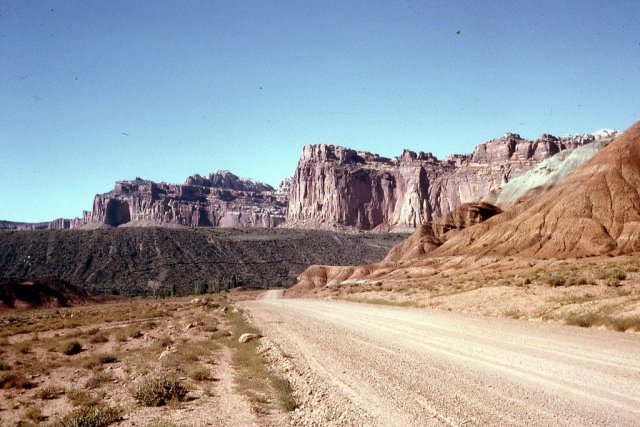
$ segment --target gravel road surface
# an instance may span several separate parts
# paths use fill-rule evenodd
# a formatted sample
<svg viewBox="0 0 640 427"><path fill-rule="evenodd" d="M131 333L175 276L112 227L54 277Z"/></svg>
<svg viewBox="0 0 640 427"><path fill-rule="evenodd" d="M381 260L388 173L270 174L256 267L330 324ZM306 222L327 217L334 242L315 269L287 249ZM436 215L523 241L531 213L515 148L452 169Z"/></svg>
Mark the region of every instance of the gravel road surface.
<svg viewBox="0 0 640 427"><path fill-rule="evenodd" d="M293 383L301 408L292 415L294 425L564 425L640 425L640 335L535 322L464 315L434 310L422 310L332 301L276 299L279 291L269 291L263 299L242 304L251 319L265 334L265 354L276 368Z"/></svg>

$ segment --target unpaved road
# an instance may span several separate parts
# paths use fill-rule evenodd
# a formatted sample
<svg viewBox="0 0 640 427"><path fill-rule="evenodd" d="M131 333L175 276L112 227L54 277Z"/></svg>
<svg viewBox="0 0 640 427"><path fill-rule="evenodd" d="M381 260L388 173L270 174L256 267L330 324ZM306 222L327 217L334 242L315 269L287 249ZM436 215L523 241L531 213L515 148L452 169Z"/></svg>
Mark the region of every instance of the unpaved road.
<svg viewBox="0 0 640 427"><path fill-rule="evenodd" d="M315 300L278 300L274 294L265 299L244 303L244 307L274 349L270 353L274 363L293 383L304 408L293 416L295 424L328 425L571 425L640 425L640 335L515 320L479 317L444 312Z"/></svg>

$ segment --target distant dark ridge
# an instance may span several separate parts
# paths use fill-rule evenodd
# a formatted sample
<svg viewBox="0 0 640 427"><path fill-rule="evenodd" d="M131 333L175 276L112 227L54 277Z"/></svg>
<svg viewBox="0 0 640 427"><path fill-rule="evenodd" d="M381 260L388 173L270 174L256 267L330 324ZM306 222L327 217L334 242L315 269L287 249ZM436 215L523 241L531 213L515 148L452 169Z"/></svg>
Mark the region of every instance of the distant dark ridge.
<svg viewBox="0 0 640 427"><path fill-rule="evenodd" d="M311 264L355 265L380 261L392 246L406 238L404 234L342 234L328 231L281 229L258 229L170 228L153 227L149 228L124 228L88 230L56 230L0 231L0 277L11 279L32 276L56 278L94 294L118 293L125 295L158 294L187 294L242 286L261 287L293 284L298 274Z"/></svg>

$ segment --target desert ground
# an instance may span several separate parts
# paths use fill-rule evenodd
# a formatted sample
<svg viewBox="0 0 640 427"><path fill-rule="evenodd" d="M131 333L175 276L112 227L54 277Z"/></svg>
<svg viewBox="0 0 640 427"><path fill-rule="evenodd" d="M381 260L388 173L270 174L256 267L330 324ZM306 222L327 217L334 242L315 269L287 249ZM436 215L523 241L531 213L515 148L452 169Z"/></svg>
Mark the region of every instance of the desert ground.
<svg viewBox="0 0 640 427"><path fill-rule="evenodd" d="M636 256L606 256L565 260L513 258L436 258L394 269L377 278L351 279L339 284L320 287L299 298L286 298L290 290L250 291L244 290L178 298L123 298L71 307L3 310L0 314L0 418L2 426L232 426L467 425L635 425L640 423L640 356L640 262ZM262 336L243 344L238 341L244 332Z"/></svg>
<svg viewBox="0 0 640 427"><path fill-rule="evenodd" d="M121 426L214 426L287 425L285 411L292 409L289 383L267 370L257 350L258 341L240 344L237 339L244 333L256 332L232 305L239 299L256 297L251 292L231 293L227 295L168 299L124 299L108 303L65 308L5 311L0 316L2 346L0 350L0 426L104 426L113 424Z"/></svg>
<svg viewBox="0 0 640 427"><path fill-rule="evenodd" d="M606 256L569 259L542 259L515 257L446 257L427 259L420 262L400 263L387 270L378 269L364 279L355 278L317 288L305 294L310 297L399 306L428 308L480 315L560 323L585 327L600 327L619 331L640 332L640 258L633 255L612 257Z"/></svg>

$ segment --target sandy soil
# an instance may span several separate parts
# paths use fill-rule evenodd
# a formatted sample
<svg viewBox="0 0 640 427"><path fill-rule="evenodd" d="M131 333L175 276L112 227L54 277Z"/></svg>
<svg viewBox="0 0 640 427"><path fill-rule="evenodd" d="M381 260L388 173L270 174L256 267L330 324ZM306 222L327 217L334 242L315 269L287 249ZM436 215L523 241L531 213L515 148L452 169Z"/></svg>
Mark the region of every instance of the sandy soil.
<svg viewBox="0 0 640 427"><path fill-rule="evenodd" d="M34 407L41 409L41 422L53 425L75 408L66 393L72 390L81 390L94 397L96 401L123 409L123 419L112 425L146 427L154 422L178 426L268 426L289 424L285 413L274 407L269 410L256 411L252 403L237 385L236 378L239 374L233 362L233 350L225 343L232 339L225 313L218 304L208 304L209 298L181 299L163 301L138 299L112 304L60 309L60 315L74 315L83 326L17 334L3 338L5 345L0 347L0 375L24 373L34 384L33 388L0 389L0 426L25 425L25 410ZM134 390L147 378L160 376L176 377L189 391L186 401L159 407L145 407L134 400ZM15 317L25 318L32 322L41 322L43 329L57 315L55 310L7 312L0 320L6 322ZM78 340L82 345L83 351L77 355L67 356L59 352L60 343L70 339ZM96 354L108 354L116 356L117 361L104 365L90 366L85 363ZM134 319L125 321L99 322L101 315L110 311L121 311L123 315ZM38 391L54 386L61 390L51 399L37 398ZM128 336L118 339L118 332L127 331L129 327L140 328L142 334L135 338ZM188 373L197 367L210 374L207 378L195 380ZM94 386L89 386L89 379L97 374L106 375L109 379ZM135 317L149 310L158 310L165 314L160 317ZM104 343L91 341L97 330L107 338ZM29 351L19 352L22 344ZM161 341L172 343L166 347Z"/></svg>
<svg viewBox="0 0 640 427"><path fill-rule="evenodd" d="M265 334L263 354L294 386L301 407L291 416L294 425L640 425L640 336L604 330L578 328L555 324L483 317L435 310L403 308L318 300L274 300L275 293L261 300L242 303L252 320Z"/></svg>
<svg viewBox="0 0 640 427"><path fill-rule="evenodd" d="M640 331L640 258L636 256L620 256L577 259L568 260L517 258L488 258L448 257L424 260L424 265L401 266L390 273L366 279L351 279L314 289L304 296L427 308L489 316L506 317L574 324L581 323L580 319L589 316L589 326L604 327L621 331ZM559 279L561 283L553 282Z"/></svg>

